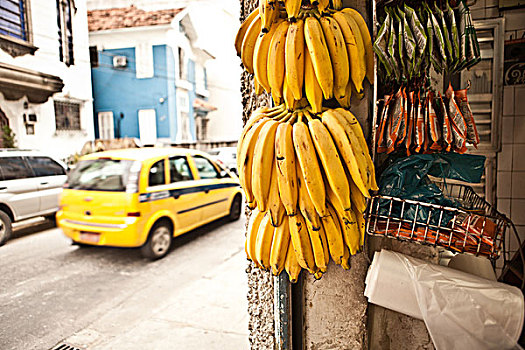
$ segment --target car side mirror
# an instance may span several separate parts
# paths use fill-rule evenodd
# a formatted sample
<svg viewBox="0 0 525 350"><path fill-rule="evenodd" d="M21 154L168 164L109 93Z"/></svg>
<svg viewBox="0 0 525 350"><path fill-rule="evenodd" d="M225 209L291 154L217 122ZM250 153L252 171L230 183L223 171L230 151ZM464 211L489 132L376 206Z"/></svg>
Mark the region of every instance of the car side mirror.
<svg viewBox="0 0 525 350"><path fill-rule="evenodd" d="M219 173L220 178L224 178L229 177L229 175L227 171L225 170L221 170L220 175Z"/></svg>

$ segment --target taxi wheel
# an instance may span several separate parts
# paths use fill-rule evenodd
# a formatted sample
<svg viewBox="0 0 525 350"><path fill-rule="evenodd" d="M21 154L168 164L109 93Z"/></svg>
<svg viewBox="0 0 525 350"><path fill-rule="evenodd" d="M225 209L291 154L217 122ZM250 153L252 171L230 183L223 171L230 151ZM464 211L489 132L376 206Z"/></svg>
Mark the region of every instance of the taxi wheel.
<svg viewBox="0 0 525 350"><path fill-rule="evenodd" d="M12 223L10 218L4 211L0 211L0 246L4 244L11 237L12 231Z"/></svg>
<svg viewBox="0 0 525 350"><path fill-rule="evenodd" d="M239 219L241 214L241 206L242 202L241 197L240 195L236 195L233 200L230 208L230 212L228 216L228 220L230 221L234 221Z"/></svg>
<svg viewBox="0 0 525 350"><path fill-rule="evenodd" d="M149 234L148 239L145 244L141 248L141 252L144 257L152 260L156 260L161 258L165 256L169 251L171 245L173 234L173 230L170 223L166 221L160 221L155 224L151 230Z"/></svg>

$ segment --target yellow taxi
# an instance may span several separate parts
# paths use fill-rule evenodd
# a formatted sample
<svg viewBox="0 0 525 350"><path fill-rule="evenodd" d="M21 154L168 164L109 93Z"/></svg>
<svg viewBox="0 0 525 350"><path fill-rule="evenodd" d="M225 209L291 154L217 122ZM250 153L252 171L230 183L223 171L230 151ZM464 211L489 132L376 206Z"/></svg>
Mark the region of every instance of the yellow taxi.
<svg viewBox="0 0 525 350"><path fill-rule="evenodd" d="M173 238L214 220L226 216L231 220L236 220L240 217L242 197L238 178L212 161L206 153L188 149L147 147L115 150L90 154L81 158L69 175L60 199L60 208L56 215L58 225L75 244L121 247L141 247L141 251L144 256L151 259L163 258L168 252Z"/></svg>

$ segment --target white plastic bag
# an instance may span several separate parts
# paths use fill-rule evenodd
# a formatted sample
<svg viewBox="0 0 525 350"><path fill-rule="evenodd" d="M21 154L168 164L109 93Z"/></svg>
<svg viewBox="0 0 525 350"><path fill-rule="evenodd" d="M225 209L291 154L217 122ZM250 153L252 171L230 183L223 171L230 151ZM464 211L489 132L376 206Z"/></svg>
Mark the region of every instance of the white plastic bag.
<svg viewBox="0 0 525 350"><path fill-rule="evenodd" d="M510 349L515 347L523 326L524 312L524 298L520 290L515 287L486 279L446 267L433 264L398 253L386 250L376 252L367 276L365 294L370 302L424 320L430 335L437 349Z"/></svg>

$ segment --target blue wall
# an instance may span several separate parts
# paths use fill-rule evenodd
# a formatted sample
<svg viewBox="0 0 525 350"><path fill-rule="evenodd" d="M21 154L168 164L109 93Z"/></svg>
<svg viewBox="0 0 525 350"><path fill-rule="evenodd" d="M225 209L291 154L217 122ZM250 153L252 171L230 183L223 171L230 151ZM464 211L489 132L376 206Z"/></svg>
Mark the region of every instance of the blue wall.
<svg viewBox="0 0 525 350"><path fill-rule="evenodd" d="M135 71L135 48L129 48L99 51L99 66L92 69L95 124L95 137L99 138L97 112L112 111L114 116L115 128L115 137L118 137L118 121L120 113L124 113L124 117L120 124L120 137L139 137L138 110L143 109L155 109L157 120L157 137L168 138L175 142L176 126L176 117L173 57L171 49L163 45L153 47L154 71L154 78L137 79ZM119 69L113 67L113 56L125 56L129 59L127 67ZM161 98L165 99L164 103L159 102Z"/></svg>

